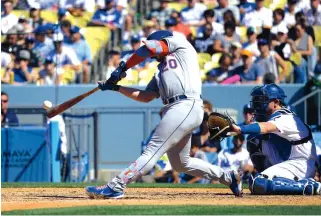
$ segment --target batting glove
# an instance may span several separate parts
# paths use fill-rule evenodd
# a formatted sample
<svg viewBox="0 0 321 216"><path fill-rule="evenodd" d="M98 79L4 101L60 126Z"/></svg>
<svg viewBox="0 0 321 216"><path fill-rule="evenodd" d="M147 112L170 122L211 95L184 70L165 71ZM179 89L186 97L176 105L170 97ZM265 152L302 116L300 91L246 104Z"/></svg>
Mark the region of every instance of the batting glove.
<svg viewBox="0 0 321 216"><path fill-rule="evenodd" d="M112 83L117 84L121 79L126 77L126 72L127 68L126 67L126 63L123 61L122 60L119 64L119 66L112 72L111 76L108 81Z"/></svg>
<svg viewBox="0 0 321 216"><path fill-rule="evenodd" d="M98 87L103 91L110 90L115 91L119 91L120 85L116 85L112 83L111 83L107 80L103 81L98 81L97 84L98 82Z"/></svg>

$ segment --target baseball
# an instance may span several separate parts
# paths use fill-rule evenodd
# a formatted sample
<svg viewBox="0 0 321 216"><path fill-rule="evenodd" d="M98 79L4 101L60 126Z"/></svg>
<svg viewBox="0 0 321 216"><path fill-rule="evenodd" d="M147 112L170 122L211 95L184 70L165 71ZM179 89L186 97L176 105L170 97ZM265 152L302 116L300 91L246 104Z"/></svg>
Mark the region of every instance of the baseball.
<svg viewBox="0 0 321 216"><path fill-rule="evenodd" d="M43 104L44 109L48 110L46 109L51 109L52 107L52 102L48 100L45 100L43 103Z"/></svg>

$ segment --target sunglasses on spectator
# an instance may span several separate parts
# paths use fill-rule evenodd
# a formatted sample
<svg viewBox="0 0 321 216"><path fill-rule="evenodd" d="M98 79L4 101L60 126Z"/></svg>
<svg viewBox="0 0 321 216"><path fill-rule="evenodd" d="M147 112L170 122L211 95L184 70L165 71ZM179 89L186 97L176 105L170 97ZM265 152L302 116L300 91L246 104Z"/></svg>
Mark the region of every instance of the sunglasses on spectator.
<svg viewBox="0 0 321 216"><path fill-rule="evenodd" d="M7 100L1 100L2 103L7 103L9 101Z"/></svg>

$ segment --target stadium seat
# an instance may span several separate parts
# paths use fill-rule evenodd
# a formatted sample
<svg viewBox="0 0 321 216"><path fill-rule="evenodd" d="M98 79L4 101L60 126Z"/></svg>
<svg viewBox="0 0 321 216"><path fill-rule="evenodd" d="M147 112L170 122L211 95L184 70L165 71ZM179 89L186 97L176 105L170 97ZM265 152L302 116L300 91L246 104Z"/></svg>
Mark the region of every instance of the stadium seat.
<svg viewBox="0 0 321 216"><path fill-rule="evenodd" d="M302 60L302 57L300 53L296 52L297 53L292 53L290 57L290 60L296 64L296 65L300 65Z"/></svg>
<svg viewBox="0 0 321 216"><path fill-rule="evenodd" d="M93 15L93 13L88 12L84 12L83 16L78 16L68 15L66 19L70 21L72 25L75 25L81 28L82 28L86 27L88 23L91 19Z"/></svg>
<svg viewBox="0 0 321 216"><path fill-rule="evenodd" d="M321 47L321 26L313 26L315 37L315 45Z"/></svg>
<svg viewBox="0 0 321 216"><path fill-rule="evenodd" d="M173 9L177 11L180 11L188 5L185 3L186 4L182 3L174 2L170 2L168 5L168 7Z"/></svg>
<svg viewBox="0 0 321 216"><path fill-rule="evenodd" d="M242 42L248 41L247 40L247 33L246 35L247 31L247 27L245 26L240 26L239 28L238 26L238 31L240 35Z"/></svg>
<svg viewBox="0 0 321 216"><path fill-rule="evenodd" d="M214 54L213 54L211 58L212 62L218 64L219 62L219 60L222 55L222 53L216 53Z"/></svg>
<svg viewBox="0 0 321 216"><path fill-rule="evenodd" d="M58 17L57 12L52 11L48 10L41 10L41 16L45 21L49 22L54 23L58 22Z"/></svg>
<svg viewBox="0 0 321 216"><path fill-rule="evenodd" d="M286 81L288 83L292 81L293 83L293 66L291 62L289 61L284 61L287 67L287 70L285 71L284 72L280 66L279 68L279 72L281 73L285 73Z"/></svg>
<svg viewBox="0 0 321 216"><path fill-rule="evenodd" d="M126 78L122 79L119 83L119 84L124 86L129 85L136 85L138 84L139 76L139 72L136 70L135 70L132 69L127 71L127 75Z"/></svg>
<svg viewBox="0 0 321 216"><path fill-rule="evenodd" d="M68 84L74 82L76 77L76 72L72 69L67 69L69 70L65 70L62 77L62 83L64 84Z"/></svg>
<svg viewBox="0 0 321 216"><path fill-rule="evenodd" d="M204 64L209 61L211 61L211 55L207 53L198 53L198 59L200 68L202 69L204 68Z"/></svg>
<svg viewBox="0 0 321 216"><path fill-rule="evenodd" d="M218 62L208 61L210 62L206 62L204 65L204 71L205 73L209 71L214 68L218 67L219 66Z"/></svg>
<svg viewBox="0 0 321 216"><path fill-rule="evenodd" d="M29 18L29 11L27 10L13 10L12 13L18 17L18 18L22 16L25 16L23 17Z"/></svg>
<svg viewBox="0 0 321 216"><path fill-rule="evenodd" d="M83 34L90 47L92 54L92 56L93 58L97 57L101 47L103 47L108 41L110 36L110 32L109 28L105 27L87 27L82 29Z"/></svg>
<svg viewBox="0 0 321 216"><path fill-rule="evenodd" d="M274 10L278 8L284 9L286 4L287 4L287 0L278 0L276 1L272 1L272 2L269 6L270 9Z"/></svg>

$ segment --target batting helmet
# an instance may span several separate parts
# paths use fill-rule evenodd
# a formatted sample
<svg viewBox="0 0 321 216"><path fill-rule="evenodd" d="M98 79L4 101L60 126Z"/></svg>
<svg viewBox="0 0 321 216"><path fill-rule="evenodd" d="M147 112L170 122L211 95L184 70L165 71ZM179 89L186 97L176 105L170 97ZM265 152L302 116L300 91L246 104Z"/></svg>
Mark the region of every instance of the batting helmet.
<svg viewBox="0 0 321 216"><path fill-rule="evenodd" d="M158 41L170 36L173 36L172 32L165 30L158 30L160 31L156 31L148 36L147 39L148 40L156 40Z"/></svg>
<svg viewBox="0 0 321 216"><path fill-rule="evenodd" d="M267 84L267 85L255 87L252 91L251 94L252 97L251 106L254 109L257 121L261 121L266 120L267 109L268 105L272 100L277 99L281 102L282 105L286 105L284 99L288 96L286 96L284 91L280 87L275 84ZM265 118L260 118L263 117Z"/></svg>

